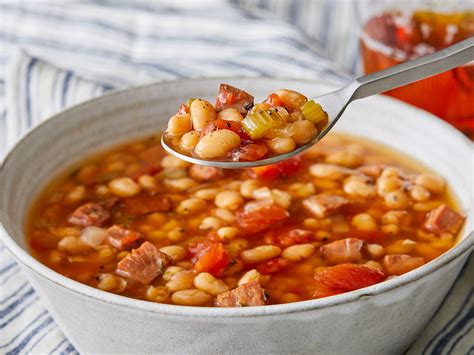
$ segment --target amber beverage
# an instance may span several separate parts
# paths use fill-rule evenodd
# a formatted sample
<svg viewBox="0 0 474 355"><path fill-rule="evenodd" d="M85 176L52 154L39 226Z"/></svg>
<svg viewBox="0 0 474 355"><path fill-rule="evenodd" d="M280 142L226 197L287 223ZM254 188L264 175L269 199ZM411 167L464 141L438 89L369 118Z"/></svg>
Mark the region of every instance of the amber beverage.
<svg viewBox="0 0 474 355"><path fill-rule="evenodd" d="M361 42L364 70L366 74L372 73L417 57L429 54L458 42L474 35L474 11L467 11L448 13L429 11L415 11L409 14L398 11L387 11L372 17L365 23L361 36ZM474 140L474 62L465 65L423 80L386 92L387 94L428 111L442 118L460 130Z"/></svg>

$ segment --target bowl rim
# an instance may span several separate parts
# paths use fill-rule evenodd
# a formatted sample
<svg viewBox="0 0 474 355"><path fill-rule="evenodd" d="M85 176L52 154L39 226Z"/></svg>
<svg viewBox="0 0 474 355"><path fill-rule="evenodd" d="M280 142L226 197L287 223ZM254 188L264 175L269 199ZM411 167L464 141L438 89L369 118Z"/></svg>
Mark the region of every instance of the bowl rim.
<svg viewBox="0 0 474 355"><path fill-rule="evenodd" d="M186 317L213 318L232 318L274 316L284 314L297 313L348 304L386 293L414 282L448 265L470 251L474 244L474 232L462 231L466 236L452 248L435 259L414 270L402 275L375 285L342 294L324 298L284 304L269 305L258 307L234 307L228 308L183 306L157 303L114 294L97 289L66 277L43 264L16 243L8 233L0 219L0 238L10 252L20 264L42 277L68 291L73 292L100 302L116 306L164 315ZM311 83L338 88L336 84L322 80L310 80L290 78L268 78L240 76L226 77L217 76L189 79L184 79L154 82L124 89L115 89L103 95L62 110L35 126L28 129L6 153L0 164L0 177L5 170L12 155L18 146L26 144L28 137L42 127L53 124L56 119L67 119L67 113L72 110L76 110L85 106L94 105L97 101L111 99L111 97L149 88L170 85L184 85L189 82L220 80L228 81L243 80L289 81ZM456 134L465 145L467 149L471 149L471 141L460 132L444 121L425 111L389 97L378 95L378 99L391 101L403 106L407 109L423 114L433 123Z"/></svg>

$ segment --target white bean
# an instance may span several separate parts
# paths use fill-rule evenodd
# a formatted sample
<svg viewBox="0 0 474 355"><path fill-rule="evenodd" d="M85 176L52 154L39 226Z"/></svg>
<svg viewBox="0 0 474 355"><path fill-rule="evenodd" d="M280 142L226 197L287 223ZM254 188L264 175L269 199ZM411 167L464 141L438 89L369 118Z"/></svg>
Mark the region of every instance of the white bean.
<svg viewBox="0 0 474 355"><path fill-rule="evenodd" d="M199 132L195 131L190 131L186 133L181 137L180 145L182 149L187 150L193 150L197 144L199 140L200 136Z"/></svg>
<svg viewBox="0 0 474 355"><path fill-rule="evenodd" d="M423 173L424 174L419 174L415 179L416 184L423 186L433 193L440 193L444 190L445 186L445 182L443 178L439 176L433 174Z"/></svg>
<svg viewBox="0 0 474 355"><path fill-rule="evenodd" d="M194 99L190 106L190 111L192 119L193 128L198 131L205 127L209 123L215 120L217 116L216 112L213 106L208 101L199 99Z"/></svg>
<svg viewBox="0 0 474 355"><path fill-rule="evenodd" d="M296 261L294 262L300 261L307 258L312 255L315 251L315 247L311 244L296 244L298 245L293 245L286 248L282 253L282 257L291 261Z"/></svg>
<svg viewBox="0 0 474 355"><path fill-rule="evenodd" d="M172 136L176 136L177 137L181 136L191 130L191 115L189 114L177 114L170 118L168 122L168 126L166 132Z"/></svg>
<svg viewBox="0 0 474 355"><path fill-rule="evenodd" d="M230 130L224 129L219 129L221 130L214 131L208 134L201 138L195 148L195 152L199 157L207 159L211 159L215 158L224 157L228 155L233 149L239 147L241 142L240 136L234 132Z"/></svg>
<svg viewBox="0 0 474 355"><path fill-rule="evenodd" d="M176 209L177 214L183 214L183 215L196 213L201 211L206 207L206 203L202 200L197 198L192 197L181 202Z"/></svg>
<svg viewBox="0 0 474 355"><path fill-rule="evenodd" d="M327 164L314 164L309 167L309 171L311 175L318 178L322 178L332 180L337 180L342 178L348 173L346 169L335 165Z"/></svg>
<svg viewBox="0 0 474 355"><path fill-rule="evenodd" d="M263 245L265 246L254 247L256 248L246 250L241 253L241 257L243 261L250 263L256 263L265 261L276 257L281 254L281 250L279 247L271 245Z"/></svg>
<svg viewBox="0 0 474 355"><path fill-rule="evenodd" d="M110 191L115 195L119 197L131 197L137 195L141 190L139 185L129 177L124 177L120 178L116 178L110 181L108 185Z"/></svg>
<svg viewBox="0 0 474 355"><path fill-rule="evenodd" d="M194 279L194 285L196 288L206 292L207 293L214 296L229 290L229 288L227 284L221 280L217 279L211 274L206 272L199 273Z"/></svg>
<svg viewBox="0 0 474 355"><path fill-rule="evenodd" d="M243 199L238 192L234 191L223 191L219 193L218 193L214 201L216 205L216 206L230 210L235 210L242 205L244 201Z"/></svg>
<svg viewBox="0 0 474 355"><path fill-rule="evenodd" d="M293 123L293 124L295 131L294 135L292 137L298 147L299 146L307 143L317 134L317 130L313 123L307 120L300 120L302 121L297 121Z"/></svg>
<svg viewBox="0 0 474 355"><path fill-rule="evenodd" d="M189 289L185 290L181 290L172 294L171 298L172 302L179 305L190 306L203 306L210 303L212 301L212 297L205 292L201 290L195 289Z"/></svg>
<svg viewBox="0 0 474 355"><path fill-rule="evenodd" d="M183 247L175 245L170 245L172 246L168 246L160 248L160 251L166 254L172 258L174 262L175 262L179 261L185 258L186 254L186 250Z"/></svg>
<svg viewBox="0 0 474 355"><path fill-rule="evenodd" d="M217 118L220 119L232 121L241 121L244 119L243 118L239 111L233 108L228 108L223 110L218 113Z"/></svg>
<svg viewBox="0 0 474 355"><path fill-rule="evenodd" d="M284 154L292 151L296 148L296 144L294 140L291 138L276 138L274 139L268 140L267 139L266 144L274 154Z"/></svg>

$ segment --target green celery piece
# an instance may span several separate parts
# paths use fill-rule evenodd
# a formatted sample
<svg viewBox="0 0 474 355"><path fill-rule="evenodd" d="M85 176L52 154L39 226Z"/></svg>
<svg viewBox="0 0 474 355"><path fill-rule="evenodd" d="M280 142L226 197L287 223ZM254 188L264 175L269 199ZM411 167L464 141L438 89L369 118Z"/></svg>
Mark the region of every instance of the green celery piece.
<svg viewBox="0 0 474 355"><path fill-rule="evenodd" d="M304 104L301 108L301 110L306 120L311 121L315 126L319 127L321 123L326 123L328 119L328 115L327 114L320 105L313 100L310 100Z"/></svg>
<svg viewBox="0 0 474 355"><path fill-rule="evenodd" d="M187 106L190 107L193 101L197 99L194 98L189 98L187 102Z"/></svg>
<svg viewBox="0 0 474 355"><path fill-rule="evenodd" d="M249 115L242 121L242 125L249 136L254 140L262 138L267 131L272 128L286 123L285 119L275 110L257 110L257 111Z"/></svg>

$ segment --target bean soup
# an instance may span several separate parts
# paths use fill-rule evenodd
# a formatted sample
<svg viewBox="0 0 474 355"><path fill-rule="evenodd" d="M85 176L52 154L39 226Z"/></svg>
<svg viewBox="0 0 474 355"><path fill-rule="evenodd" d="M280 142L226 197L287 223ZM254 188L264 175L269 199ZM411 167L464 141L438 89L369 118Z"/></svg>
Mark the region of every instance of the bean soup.
<svg viewBox="0 0 474 355"><path fill-rule="evenodd" d="M369 286L403 274L423 265L442 254L453 246L464 221L443 178L425 169L419 164L378 144L351 136L331 133L319 143L301 155L274 165L242 170L227 170L190 164L163 153L159 135L129 143L88 159L54 180L40 195L27 222L27 237L32 254L45 265L68 277L95 288L133 298L176 305L232 307L288 303L331 296Z"/></svg>

